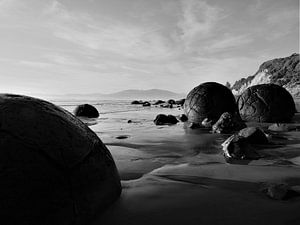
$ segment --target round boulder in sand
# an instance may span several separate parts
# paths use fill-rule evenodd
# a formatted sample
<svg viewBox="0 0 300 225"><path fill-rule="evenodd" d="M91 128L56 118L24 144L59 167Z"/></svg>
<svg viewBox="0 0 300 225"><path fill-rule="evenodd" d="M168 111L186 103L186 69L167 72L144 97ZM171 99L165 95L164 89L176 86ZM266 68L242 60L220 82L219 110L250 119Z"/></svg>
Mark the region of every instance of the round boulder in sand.
<svg viewBox="0 0 300 225"><path fill-rule="evenodd" d="M99 117L99 113L95 107L89 104L82 104L84 105L80 105L75 108L74 113L76 116L81 117L93 118L97 118Z"/></svg>
<svg viewBox="0 0 300 225"><path fill-rule="evenodd" d="M186 99L184 105L185 114L188 116L189 122L197 123L201 124L202 121L206 118L214 124L220 117L224 112L228 112L233 114L237 112L237 108L235 99L233 95L230 90L226 87L218 83L212 82L208 82L200 85L196 87L188 94Z"/></svg>
<svg viewBox="0 0 300 225"><path fill-rule="evenodd" d="M243 120L247 121L260 122L290 122L295 112L295 105L294 101L292 97L288 91L282 87L274 84L263 84L250 87L244 91L238 99L238 105L240 114Z"/></svg>
<svg viewBox="0 0 300 225"><path fill-rule="evenodd" d="M84 224L97 213L107 207L119 197L121 191L120 178L113 159L109 151L96 134L92 131L78 119L70 113L52 104L45 101L29 97L15 95L1 94L0 99L0 131L1 135L0 148L0 166L1 170L0 183L0 212L1 224L57 224L61 225L68 224Z"/></svg>
<svg viewBox="0 0 300 225"><path fill-rule="evenodd" d="M157 125L168 125L177 124L178 122L178 121L175 116L171 115L159 114L159 116L158 114L154 120L154 123Z"/></svg>

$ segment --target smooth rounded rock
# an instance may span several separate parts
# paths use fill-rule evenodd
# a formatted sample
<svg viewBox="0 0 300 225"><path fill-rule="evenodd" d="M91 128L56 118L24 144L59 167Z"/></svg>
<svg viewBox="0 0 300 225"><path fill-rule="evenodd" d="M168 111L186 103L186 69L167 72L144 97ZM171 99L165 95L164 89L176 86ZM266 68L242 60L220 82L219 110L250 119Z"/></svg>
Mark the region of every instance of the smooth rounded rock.
<svg viewBox="0 0 300 225"><path fill-rule="evenodd" d="M159 114L159 116L158 114L154 120L154 123L157 125L168 125L177 124L178 122L178 121L175 116L171 115Z"/></svg>
<svg viewBox="0 0 300 225"><path fill-rule="evenodd" d="M1 94L0 99L0 178L0 216L1 224L22 224L26 225L55 224L61 225L74 224L86 224L89 219L106 208L118 198L121 191L120 178L113 159L109 151L96 134L72 114L59 107L45 101L29 97L15 95Z"/></svg>
<svg viewBox="0 0 300 225"><path fill-rule="evenodd" d="M99 113L95 107L89 104L83 104L78 106L77 106L74 111L74 115L80 117L94 118L98 118L99 117Z"/></svg>
<svg viewBox="0 0 300 225"><path fill-rule="evenodd" d="M260 85L256 85L248 88L239 96L237 100L240 114L243 120L247 121L256 122L268 122L273 123L286 122L290 122L296 112L295 105L294 101L290 93L284 88L280 86L273 84L262 84Z"/></svg>
<svg viewBox="0 0 300 225"><path fill-rule="evenodd" d="M202 121L207 118L207 120L212 121L212 124L214 124L224 112L235 113L238 111L235 99L233 95L229 89L223 85L213 82L206 82L208 83L203 83L196 87L188 94L186 99L184 105L185 114L188 116L189 122L201 124Z"/></svg>

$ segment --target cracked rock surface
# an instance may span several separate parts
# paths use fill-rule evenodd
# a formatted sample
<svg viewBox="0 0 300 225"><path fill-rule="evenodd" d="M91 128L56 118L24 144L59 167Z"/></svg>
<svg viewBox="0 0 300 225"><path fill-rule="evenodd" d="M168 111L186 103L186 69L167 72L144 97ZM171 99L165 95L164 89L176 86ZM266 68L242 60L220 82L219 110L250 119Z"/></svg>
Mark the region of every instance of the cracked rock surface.
<svg viewBox="0 0 300 225"><path fill-rule="evenodd" d="M1 223L6 224L80 224L108 206L117 199L121 191L119 175L112 157L109 151L96 134L92 131L78 119L63 109L45 101L25 96L1 94L0 99L0 211Z"/></svg>
<svg viewBox="0 0 300 225"><path fill-rule="evenodd" d="M235 99L233 95L229 89L223 85L213 82L207 82L203 83L191 90L186 99L184 105L185 114L187 115L189 122L201 124L203 120L207 118L207 119L213 123L217 121L224 112L228 112L233 114L237 112L237 108Z"/></svg>
<svg viewBox="0 0 300 225"><path fill-rule="evenodd" d="M292 97L288 91L282 87L274 84L262 84L250 87L241 94L237 100L240 114L243 120L251 122L270 122L268 123L277 122L290 122L293 117L296 110L294 101Z"/></svg>

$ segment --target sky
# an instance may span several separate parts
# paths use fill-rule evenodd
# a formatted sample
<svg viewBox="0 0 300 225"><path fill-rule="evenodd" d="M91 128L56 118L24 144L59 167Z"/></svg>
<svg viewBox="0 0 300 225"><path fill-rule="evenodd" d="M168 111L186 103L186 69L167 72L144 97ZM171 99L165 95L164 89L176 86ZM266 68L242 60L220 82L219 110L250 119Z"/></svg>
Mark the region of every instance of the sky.
<svg viewBox="0 0 300 225"><path fill-rule="evenodd" d="M111 93L127 89L164 89L180 93L186 93L202 82L214 81L224 84L228 81L232 84L235 80L254 74L264 61L280 57L285 57L299 51L299 0L152 0L0 0L0 92L31 95L39 93L45 94L92 93Z"/></svg>

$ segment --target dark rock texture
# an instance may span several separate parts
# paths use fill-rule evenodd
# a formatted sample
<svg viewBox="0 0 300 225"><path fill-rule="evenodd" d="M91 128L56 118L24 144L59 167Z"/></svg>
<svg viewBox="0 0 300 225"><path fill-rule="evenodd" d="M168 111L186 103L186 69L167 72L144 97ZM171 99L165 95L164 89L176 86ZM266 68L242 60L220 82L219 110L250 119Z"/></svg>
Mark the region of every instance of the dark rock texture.
<svg viewBox="0 0 300 225"><path fill-rule="evenodd" d="M84 105L80 105L76 107L74 111L74 115L78 116L79 117L96 118L100 117L99 116L99 113L95 107L89 104L82 104Z"/></svg>
<svg viewBox="0 0 300 225"><path fill-rule="evenodd" d="M224 112L235 113L237 112L237 108L235 99L233 95L230 90L226 87L220 84L213 82L208 82L200 85L196 87L188 94L186 99L184 105L185 114L188 116L189 122L202 124L200 123L205 119L212 120L212 123L215 123Z"/></svg>
<svg viewBox="0 0 300 225"><path fill-rule="evenodd" d="M154 121L155 124L158 125L169 125L178 123L178 121L175 116L171 115L170 115L161 114L157 115Z"/></svg>
<svg viewBox="0 0 300 225"><path fill-rule="evenodd" d="M253 147L249 142L247 138L234 134L225 141L222 145L223 145L224 155L228 163L232 159L247 160L251 160L260 158L260 157L257 153Z"/></svg>
<svg viewBox="0 0 300 225"><path fill-rule="evenodd" d="M159 105L164 103L166 102L162 100L158 100L152 105Z"/></svg>
<svg viewBox="0 0 300 225"><path fill-rule="evenodd" d="M175 100L171 99L166 102L169 104L176 104Z"/></svg>
<svg viewBox="0 0 300 225"><path fill-rule="evenodd" d="M152 105L150 103L146 101L146 102L143 103L143 107L148 107Z"/></svg>
<svg viewBox="0 0 300 225"><path fill-rule="evenodd" d="M248 127L243 129L238 132L238 135L243 137L246 138L247 138L248 142L252 144L267 144L269 142L267 137L266 135L260 128L256 127Z"/></svg>
<svg viewBox="0 0 300 225"><path fill-rule="evenodd" d="M230 113L226 112L224 113L223 113L219 119L212 127L212 132L215 133L225 133L229 134L244 128L246 127L246 125L241 119L239 115L234 115Z"/></svg>
<svg viewBox="0 0 300 225"><path fill-rule="evenodd" d="M181 114L179 118L179 119L181 122L185 122L189 120L188 119L186 115L185 114Z"/></svg>
<svg viewBox="0 0 300 225"><path fill-rule="evenodd" d="M135 100L131 102L131 104L135 104L135 105L139 104L143 104L143 102L141 101Z"/></svg>
<svg viewBox="0 0 300 225"><path fill-rule="evenodd" d="M185 101L185 99L181 99L176 101L175 100L175 104L177 104L183 106Z"/></svg>
<svg viewBox="0 0 300 225"><path fill-rule="evenodd" d="M253 75L246 78L243 78L235 82L231 89L238 91L244 86L250 85L250 84L255 77L259 75L263 72L268 76L270 76L268 80L269 83L273 83L282 86L284 86L289 89L289 91L295 95L300 97L300 90L295 90L299 87L300 81L300 65L299 54L292 54L291 56L287 57L274 59L264 62L259 68L257 72Z"/></svg>
<svg viewBox="0 0 300 225"><path fill-rule="evenodd" d="M294 100L288 91L281 87L277 85L273 84L263 84L250 87L238 97L238 101L237 99L240 114L243 120L247 121L260 122L290 122L296 111L295 106Z"/></svg>
<svg viewBox="0 0 300 225"><path fill-rule="evenodd" d="M0 99L0 215L1 224L47 225L54 224L62 225L73 224L84 224L97 213L106 208L119 197L121 190L120 179L113 159L109 151L96 134L92 131L78 119L70 113L48 102L30 97L1 94Z"/></svg>

